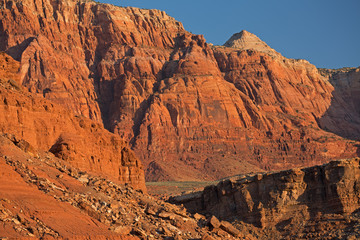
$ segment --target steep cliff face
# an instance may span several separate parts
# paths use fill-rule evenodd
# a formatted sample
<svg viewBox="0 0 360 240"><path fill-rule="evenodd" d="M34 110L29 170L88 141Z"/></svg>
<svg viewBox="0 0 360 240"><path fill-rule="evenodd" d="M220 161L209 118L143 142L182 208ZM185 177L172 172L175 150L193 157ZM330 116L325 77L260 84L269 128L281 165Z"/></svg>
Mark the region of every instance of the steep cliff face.
<svg viewBox="0 0 360 240"><path fill-rule="evenodd" d="M333 98L330 106L319 121L319 125L323 128L336 134L343 137L355 140L359 140L360 136L360 68L352 68L354 69L336 70L321 70L324 75L328 77L330 82L334 87Z"/></svg>
<svg viewBox="0 0 360 240"><path fill-rule="evenodd" d="M331 102L333 87L320 76L314 66L305 61L288 60L279 54L275 57L258 51L224 48L210 48L201 37L184 35L178 38L178 49L174 50L173 58L167 63L164 73L156 91L150 101L141 123L139 133L133 141L135 150L148 166L147 172L149 179L168 178L173 174L176 178L201 176L201 178L217 178L249 170L289 168L298 165L313 165L329 158L356 154L356 146L320 129L317 122L329 107ZM182 169L178 176L174 175L175 168ZM193 172L185 171L190 164ZM158 175L161 170L164 175ZM156 161L150 162L154 157Z"/></svg>
<svg viewBox="0 0 360 240"><path fill-rule="evenodd" d="M232 37L224 47L210 47L202 36L193 35L185 31L180 23L160 11L125 8L85 1L29 1L3 0L0 15L0 49L22 62L20 83L32 92L36 92L53 101L61 104L75 113L103 123L106 128L128 140L135 152L144 163L148 180L188 180L213 179L245 172L285 168L316 164L330 159L357 155L357 144L320 129L327 129L327 125L336 125L331 119L326 121L322 118L334 101L334 87L320 75L315 67L303 60L292 60L284 58L251 33L245 31ZM341 117L344 127L351 120ZM343 113L351 111L353 107L343 107ZM338 101L348 103L342 96L338 95Z"/></svg>
<svg viewBox="0 0 360 240"><path fill-rule="evenodd" d="M158 10L143 10L132 8L121 8L105 4L98 4L92 1L55 1L45 0L27 1L7 0L1 2L1 25L0 50L5 51L17 60L21 60L21 82L32 92L41 93L47 98L65 105L77 113L101 122L101 113L97 101L96 90L101 92L102 86L98 89L101 79L97 76L98 64L106 54L113 54L116 60L132 54L131 46L140 45L162 48L173 46L173 39L177 32L182 31L182 25ZM135 67L136 63L130 61L129 65Z"/></svg>
<svg viewBox="0 0 360 240"><path fill-rule="evenodd" d="M137 188L146 191L142 164L136 157L126 142L117 135L111 133L106 130L98 123L90 120L84 117L76 116L63 107L41 97L35 96L25 90L19 85L20 77L17 73L20 64L9 56L5 54L0 54L0 132L13 135L14 142L20 143L24 140L30 144L31 148L43 151L51 151L57 156L69 162L72 166L80 168L82 170L106 176L110 179L123 184L128 183Z"/></svg>
<svg viewBox="0 0 360 240"><path fill-rule="evenodd" d="M225 219L235 222L252 224L266 231L278 232L280 235L304 238L320 238L327 237L337 231L355 233L356 225L351 216L356 215L360 204L359 197L360 190L359 181L360 172L359 168L360 158L355 159L334 161L324 165L302 169L298 168L280 172L240 176L221 182L216 186L209 186L202 192L172 198L172 202L186 206L188 210L208 215L214 215L221 219Z"/></svg>

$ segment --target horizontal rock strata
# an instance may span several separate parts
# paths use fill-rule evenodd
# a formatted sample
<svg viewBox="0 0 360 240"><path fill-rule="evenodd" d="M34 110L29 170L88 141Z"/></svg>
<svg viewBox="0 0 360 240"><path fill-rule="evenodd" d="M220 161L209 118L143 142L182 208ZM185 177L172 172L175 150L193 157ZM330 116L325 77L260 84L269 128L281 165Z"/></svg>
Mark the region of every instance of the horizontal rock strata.
<svg viewBox="0 0 360 240"><path fill-rule="evenodd" d="M357 215L360 204L359 197L360 158L354 159L334 161L324 165L306 168L297 168L279 172L237 176L221 182L217 185L206 187L204 191L171 198L170 202L184 205L190 212L203 214L209 216L213 215L221 219L236 222L248 223L263 229L278 233L283 236L293 236L302 237L306 236L321 237L327 236L327 232L320 232L316 235L312 229L319 231L325 227L331 231L348 233L357 229L356 221L350 220Z"/></svg>

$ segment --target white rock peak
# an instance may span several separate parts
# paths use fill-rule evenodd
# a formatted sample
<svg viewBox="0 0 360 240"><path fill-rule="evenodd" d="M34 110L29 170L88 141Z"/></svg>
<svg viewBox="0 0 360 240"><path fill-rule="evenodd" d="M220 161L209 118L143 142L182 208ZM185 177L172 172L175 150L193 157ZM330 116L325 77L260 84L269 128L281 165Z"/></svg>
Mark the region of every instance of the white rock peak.
<svg viewBox="0 0 360 240"><path fill-rule="evenodd" d="M242 32L236 33L224 44L225 47L229 47L238 49L245 50L251 49L256 51L263 52L270 54L280 54L270 47L264 42L254 34L251 33L245 30L240 31Z"/></svg>

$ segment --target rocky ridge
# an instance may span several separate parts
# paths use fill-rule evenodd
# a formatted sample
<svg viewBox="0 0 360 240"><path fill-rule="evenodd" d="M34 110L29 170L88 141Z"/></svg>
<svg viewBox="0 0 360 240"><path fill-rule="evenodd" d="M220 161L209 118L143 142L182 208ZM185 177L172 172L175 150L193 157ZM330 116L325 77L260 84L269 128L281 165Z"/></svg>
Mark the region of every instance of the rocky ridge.
<svg viewBox="0 0 360 240"><path fill-rule="evenodd" d="M207 216L214 215L220 219L232 222L234 226L241 227L244 222L258 227L258 231L254 235L258 237L269 239L279 238L286 239L355 239L360 237L359 218L359 175L360 158L344 160L334 161L327 164L308 168L299 168L278 172L236 176L221 182L217 185L206 187L203 191L171 198L170 202L184 205L190 212L203 214Z"/></svg>
<svg viewBox="0 0 360 240"><path fill-rule="evenodd" d="M3 133L0 136L0 223L0 237L25 239L31 237L50 239L55 238L80 239L198 239L237 239L243 235L227 222L222 222L223 227L214 231L205 217L196 215L196 217L188 213L185 208L175 206L145 194L144 175L141 164L124 141L117 136L106 131L97 123L83 117L75 117L61 106L27 92L19 83L19 76L16 72L20 64L6 54L0 54L0 98L0 128ZM100 161L92 161L91 156L95 157ZM36 122L41 121L41 128Z"/></svg>

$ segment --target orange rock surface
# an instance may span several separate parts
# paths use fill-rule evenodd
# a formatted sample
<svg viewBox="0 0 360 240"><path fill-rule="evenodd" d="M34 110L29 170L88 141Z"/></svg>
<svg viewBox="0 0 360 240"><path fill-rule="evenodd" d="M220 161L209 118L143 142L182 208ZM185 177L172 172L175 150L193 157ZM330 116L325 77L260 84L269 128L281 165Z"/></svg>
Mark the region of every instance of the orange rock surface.
<svg viewBox="0 0 360 240"><path fill-rule="evenodd" d="M282 237L310 238L358 236L359 159L334 162L318 167L244 176L236 180L231 179L191 196L182 196L181 202L189 205L189 209L201 211L205 215L188 213L185 208L172 205L146 195L145 178L152 181L171 180L212 180L242 173L307 166L360 155L360 74L359 69L319 70L307 61L287 59L251 33L244 31L235 35L223 46L212 46L200 35L194 35L184 30L181 24L161 11L119 7L83 0L0 0L0 237L132 239L174 238L209 239L274 239Z"/></svg>
<svg viewBox="0 0 360 240"><path fill-rule="evenodd" d="M82 171L50 153L31 149L25 140L18 141L9 135L0 135L0 238L19 239L37 238L42 239L121 239L125 240L136 239L164 239L168 238L189 239L200 239L204 236L210 236L218 240L225 238L231 240L240 239L232 236L237 231L237 236L245 237L228 222L221 222L227 228L214 232L210 231L204 217L193 216L187 212L185 208L170 204L152 197L129 186L120 185L106 178Z"/></svg>
<svg viewBox="0 0 360 240"><path fill-rule="evenodd" d="M310 165L334 159L359 155L358 133L360 128L358 105L350 103L338 87L326 77L321 76L316 68L305 60L295 60L284 58L251 33L243 32L232 37L225 47L213 47L207 44L203 37L186 32L181 24L161 11L119 7L92 2L71 0L55 2L47 0L26 1L4 0L0 14L3 30L0 37L0 50L5 51L20 62L20 83L29 90L65 107L74 113L101 123L109 130L126 139L145 166L145 172L147 180L194 180L215 179L243 172L260 171ZM64 140L76 142L76 137L62 136L58 145Z"/></svg>
<svg viewBox="0 0 360 240"><path fill-rule="evenodd" d="M79 168L83 170L99 174L120 183L128 183L139 189L146 191L145 185L143 168L141 163L129 148L127 143L118 136L107 131L98 123L90 120L84 117L74 116L73 113L63 107L49 101L41 97L34 96L21 88L17 83L19 80L19 75L9 70L18 70L19 64L14 60L5 54L0 54L0 75L1 79L0 88L0 132L14 135L17 142L23 139L31 144L31 148L46 151L51 151L57 156L68 161L71 165Z"/></svg>

